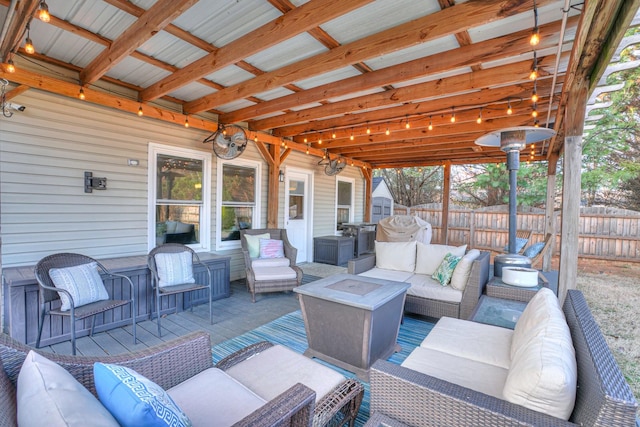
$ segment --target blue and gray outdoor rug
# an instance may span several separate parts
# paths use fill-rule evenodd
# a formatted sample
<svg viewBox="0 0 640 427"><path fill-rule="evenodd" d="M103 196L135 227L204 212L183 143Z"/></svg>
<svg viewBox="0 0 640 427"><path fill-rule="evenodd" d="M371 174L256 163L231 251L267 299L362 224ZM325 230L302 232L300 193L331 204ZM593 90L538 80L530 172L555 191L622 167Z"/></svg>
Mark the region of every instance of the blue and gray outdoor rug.
<svg viewBox="0 0 640 427"><path fill-rule="evenodd" d="M249 345L261 341L268 341L288 347L300 353L304 352L308 347L303 319L300 310L288 314L246 333L217 345L213 347L213 357L215 363L232 353ZM400 352L393 354L388 360L393 363L400 364L422 341L431 330L435 324L413 317L405 316L399 332L398 342L402 348ZM365 387L365 392L362 404L356 422L356 426L363 426L369 417L369 384L363 383ZM350 378L356 377L352 373L318 359L313 359L324 364Z"/></svg>

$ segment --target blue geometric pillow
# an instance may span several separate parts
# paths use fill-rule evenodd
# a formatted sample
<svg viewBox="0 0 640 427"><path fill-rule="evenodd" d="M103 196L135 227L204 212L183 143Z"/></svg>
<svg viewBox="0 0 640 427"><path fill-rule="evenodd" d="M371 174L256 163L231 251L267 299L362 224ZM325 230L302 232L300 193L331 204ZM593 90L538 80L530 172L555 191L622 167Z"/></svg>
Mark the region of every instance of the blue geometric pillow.
<svg viewBox="0 0 640 427"><path fill-rule="evenodd" d="M515 253L520 253L520 252L528 242L528 239L524 238L516 238L516 249ZM508 243L503 249L504 252L508 252L509 248L509 247Z"/></svg>
<svg viewBox="0 0 640 427"><path fill-rule="evenodd" d="M187 427L192 425L189 419L161 387L133 370L125 367L111 364L94 363L94 380L97 393L101 402L121 425L135 427L141 426L158 427Z"/></svg>
<svg viewBox="0 0 640 427"><path fill-rule="evenodd" d="M545 242L539 242L534 244L529 247L524 251L523 255L527 257L532 258L538 255L541 251L545 244Z"/></svg>
<svg viewBox="0 0 640 427"><path fill-rule="evenodd" d="M107 300L109 297L101 277L98 272L96 262L92 262L85 264L63 268L53 268L49 270L49 275L53 282L55 287L63 289L70 293L75 307L77 307L101 300ZM71 302L66 294L59 292L62 304L61 310L66 311L70 310Z"/></svg>

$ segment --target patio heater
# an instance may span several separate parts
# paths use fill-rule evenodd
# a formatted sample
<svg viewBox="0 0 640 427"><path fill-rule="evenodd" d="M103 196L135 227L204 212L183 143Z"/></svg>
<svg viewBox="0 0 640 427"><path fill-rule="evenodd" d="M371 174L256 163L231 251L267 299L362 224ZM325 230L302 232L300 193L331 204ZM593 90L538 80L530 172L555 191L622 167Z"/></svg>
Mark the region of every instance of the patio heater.
<svg viewBox="0 0 640 427"><path fill-rule="evenodd" d="M516 250L517 208L517 172L519 168L519 161L520 151L528 145L545 140L555 135L555 131L547 128L524 126L516 127L506 128L486 134L475 141L476 145L491 147L498 147L506 153L507 168L509 172L509 228L508 253L497 255L494 259L494 276L501 277L503 267L519 267L530 268L531 260L527 257L517 254Z"/></svg>

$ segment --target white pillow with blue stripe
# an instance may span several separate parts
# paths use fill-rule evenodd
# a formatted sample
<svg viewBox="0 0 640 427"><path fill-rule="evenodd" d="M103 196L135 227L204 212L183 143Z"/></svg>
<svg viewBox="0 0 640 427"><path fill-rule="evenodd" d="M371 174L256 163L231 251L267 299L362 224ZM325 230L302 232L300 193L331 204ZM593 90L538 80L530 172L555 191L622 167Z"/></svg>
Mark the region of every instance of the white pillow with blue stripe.
<svg viewBox="0 0 640 427"><path fill-rule="evenodd" d="M191 252L184 251L177 253L161 253L155 254L155 260L159 281L159 288L178 285L195 283L193 272L193 261Z"/></svg>
<svg viewBox="0 0 640 427"><path fill-rule="evenodd" d="M94 363L94 379L96 391L101 402L109 411L121 426L142 427L162 427L166 426L179 427L187 427L192 425L191 421L164 390L152 381L130 368L112 364Z"/></svg>
<svg viewBox="0 0 640 427"><path fill-rule="evenodd" d="M68 291L71 295L75 307L82 306L97 301L110 299L98 270L96 262L92 262L75 266L62 268L53 268L49 270L49 275L55 286L56 287ZM61 311L68 311L71 307L71 302L66 294L59 292L62 304Z"/></svg>

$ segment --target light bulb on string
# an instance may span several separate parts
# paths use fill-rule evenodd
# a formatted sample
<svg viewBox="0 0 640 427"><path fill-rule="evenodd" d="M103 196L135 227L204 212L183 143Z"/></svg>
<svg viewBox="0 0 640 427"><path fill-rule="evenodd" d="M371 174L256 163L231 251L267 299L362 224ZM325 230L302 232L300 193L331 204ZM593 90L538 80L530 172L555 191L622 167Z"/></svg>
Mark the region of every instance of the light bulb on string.
<svg viewBox="0 0 640 427"><path fill-rule="evenodd" d="M406 118L405 128L408 129L410 129L410 124L408 119L408 115Z"/></svg>
<svg viewBox="0 0 640 427"><path fill-rule="evenodd" d="M30 24L27 24L27 36L25 40L25 45L24 49L27 54L34 54L35 50L34 46L30 37Z"/></svg>
<svg viewBox="0 0 640 427"><path fill-rule="evenodd" d="M334 129L332 133L332 138L335 139L336 139L336 133Z"/></svg>
<svg viewBox="0 0 640 427"><path fill-rule="evenodd" d="M508 102L507 115L512 115L513 113L513 112L510 101L509 99Z"/></svg>
<svg viewBox="0 0 640 427"><path fill-rule="evenodd" d="M49 11L48 6L44 0L40 2L38 11L37 12L38 19L39 19L43 22L47 23L50 22L50 15Z"/></svg>
<svg viewBox="0 0 640 427"><path fill-rule="evenodd" d="M6 68L8 73L15 73L16 69L14 63L12 59L10 59L7 61L7 65Z"/></svg>
<svg viewBox="0 0 640 427"><path fill-rule="evenodd" d="M354 139L353 128L351 129L350 140L353 141Z"/></svg>
<svg viewBox="0 0 640 427"><path fill-rule="evenodd" d="M185 116L184 127L187 128L189 128L190 125L189 124L188 116L186 114Z"/></svg>
<svg viewBox="0 0 640 427"><path fill-rule="evenodd" d="M482 108L481 106L479 113L479 114L476 121L479 124L481 124L483 119L482 118Z"/></svg>
<svg viewBox="0 0 640 427"><path fill-rule="evenodd" d="M529 41L531 46L535 46L539 44L540 42L540 35L538 25L538 13L536 4L535 0L534 0L533 4L534 20L534 27Z"/></svg>
<svg viewBox="0 0 640 427"><path fill-rule="evenodd" d="M318 139L318 144L321 145L322 143L322 139L320 139L322 138Z"/></svg>
<svg viewBox="0 0 640 427"><path fill-rule="evenodd" d="M531 73L530 71L529 79L535 81L538 77L538 71L537 58L537 54L535 50L534 52L533 63Z"/></svg>
<svg viewBox="0 0 640 427"><path fill-rule="evenodd" d="M429 115L429 122L428 129L429 131L433 130L432 119L431 115L430 117Z"/></svg>
<svg viewBox="0 0 640 427"><path fill-rule="evenodd" d="M141 105L140 105L138 110L137 115L141 117L144 115L143 110Z"/></svg>
<svg viewBox="0 0 640 427"><path fill-rule="evenodd" d="M368 121L367 124L366 133L369 134L371 133L371 130L369 126Z"/></svg>
<svg viewBox="0 0 640 427"><path fill-rule="evenodd" d="M385 135L389 136L390 135L390 131L388 127L387 126L385 133Z"/></svg>
<svg viewBox="0 0 640 427"><path fill-rule="evenodd" d="M452 106L452 111L450 121L451 123L455 123L456 120L454 108Z"/></svg>
<svg viewBox="0 0 640 427"><path fill-rule="evenodd" d="M86 99L84 91L82 87L81 87L78 94L78 98L81 100L85 100Z"/></svg>
<svg viewBox="0 0 640 427"><path fill-rule="evenodd" d="M531 100L533 103L537 103L539 99L537 92L537 82L534 82L534 88L532 93Z"/></svg>

